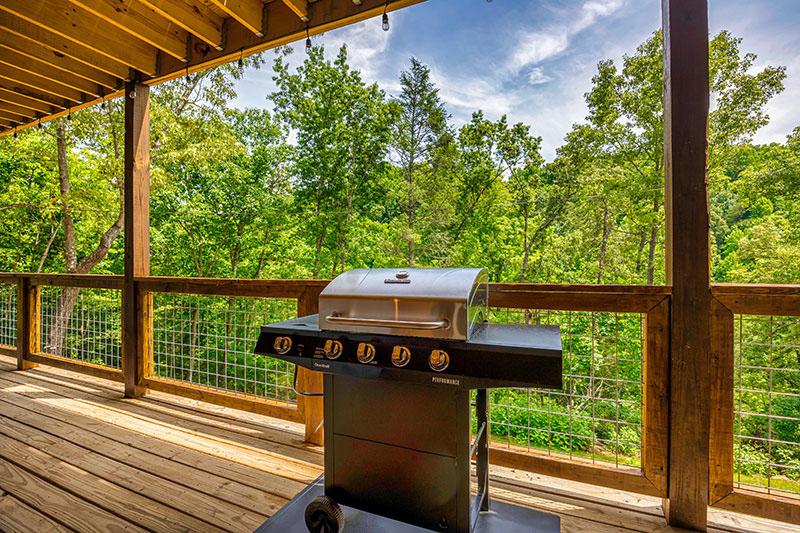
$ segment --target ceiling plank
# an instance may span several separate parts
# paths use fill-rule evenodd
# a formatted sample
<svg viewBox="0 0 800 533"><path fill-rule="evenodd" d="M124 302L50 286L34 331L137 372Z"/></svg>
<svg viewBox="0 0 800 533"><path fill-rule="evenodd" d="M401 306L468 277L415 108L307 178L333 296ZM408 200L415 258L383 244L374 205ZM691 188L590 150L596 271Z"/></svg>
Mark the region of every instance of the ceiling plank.
<svg viewBox="0 0 800 533"><path fill-rule="evenodd" d="M30 109L13 103L2 101L2 96L0 96L0 108L7 112L9 112L21 117L29 119L36 117L36 112Z"/></svg>
<svg viewBox="0 0 800 533"><path fill-rule="evenodd" d="M66 0L49 0L45 2L32 2L28 0L3 0L0 4L0 9L5 11L43 28L63 38L90 48L95 54L108 57L151 76L157 73L155 48L133 37L93 15L71 4Z"/></svg>
<svg viewBox="0 0 800 533"><path fill-rule="evenodd" d="M213 4L258 36L263 36L263 27L264 3L260 0L212 0Z"/></svg>
<svg viewBox="0 0 800 533"><path fill-rule="evenodd" d="M81 92L94 96L102 96L103 92L98 84L89 81L69 73L50 68L46 64L19 53L0 44L0 64L12 66L29 73L66 86Z"/></svg>
<svg viewBox="0 0 800 533"><path fill-rule="evenodd" d="M184 29L165 19L147 7L132 0L68 0L73 4L87 11L133 36L163 51L180 60L187 60L187 33Z"/></svg>
<svg viewBox="0 0 800 533"><path fill-rule="evenodd" d="M302 21L307 22L309 21L308 8L308 4L307 0L283 0L284 4L292 10Z"/></svg>
<svg viewBox="0 0 800 533"><path fill-rule="evenodd" d="M180 0L139 0L145 5L163 17L179 26L219 50L222 48L222 32L223 20L204 6L198 5L190 5Z"/></svg>
<svg viewBox="0 0 800 533"><path fill-rule="evenodd" d="M2 107L0 105L0 118L5 119L11 122L21 124L25 122L25 118L14 114L7 111Z"/></svg>
<svg viewBox="0 0 800 533"><path fill-rule="evenodd" d="M0 10L0 29L4 30L1 34L7 35L12 39L20 43L29 42L35 43L52 51L57 56L62 55L89 66L100 70L110 76L124 80L129 77L129 67L118 61L95 54L93 50L80 44L62 38L50 32L45 29L22 20L7 12Z"/></svg>
<svg viewBox="0 0 800 533"><path fill-rule="evenodd" d="M32 73L3 62L0 72L0 78L15 82L45 94L49 94L55 97L71 101L76 103L81 102L87 99L83 93L60 83L54 82L37 74Z"/></svg>
<svg viewBox="0 0 800 533"><path fill-rule="evenodd" d="M34 112L34 117L36 113L51 113L53 110L49 104L27 96L2 87L3 80L0 80L0 102L18 105L26 108Z"/></svg>
<svg viewBox="0 0 800 533"><path fill-rule="evenodd" d="M16 38L9 32L0 32L0 47L10 50L29 58L37 61L53 70L53 76L59 76L65 73L74 75L108 89L115 89L121 85L122 81L103 72L32 41L20 37Z"/></svg>
<svg viewBox="0 0 800 533"><path fill-rule="evenodd" d="M52 113L51 107L62 109L66 109L70 106L68 102L61 98L32 88L26 85L18 83L16 81L7 79L0 74L0 89L4 89L3 93L10 92L26 97L27 100L36 100L48 110L43 113ZM5 95L0 98L5 99Z"/></svg>

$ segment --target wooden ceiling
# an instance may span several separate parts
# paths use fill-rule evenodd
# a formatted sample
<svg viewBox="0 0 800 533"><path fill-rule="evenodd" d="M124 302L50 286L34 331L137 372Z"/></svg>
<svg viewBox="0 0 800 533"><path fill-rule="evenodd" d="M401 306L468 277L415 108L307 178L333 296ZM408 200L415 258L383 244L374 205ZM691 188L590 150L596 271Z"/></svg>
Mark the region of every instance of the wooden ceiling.
<svg viewBox="0 0 800 533"><path fill-rule="evenodd" d="M424 0L236 0L0 0L0 135L6 135L123 94L124 82L137 78L149 86L303 38L307 28L312 35L350 24Z"/></svg>

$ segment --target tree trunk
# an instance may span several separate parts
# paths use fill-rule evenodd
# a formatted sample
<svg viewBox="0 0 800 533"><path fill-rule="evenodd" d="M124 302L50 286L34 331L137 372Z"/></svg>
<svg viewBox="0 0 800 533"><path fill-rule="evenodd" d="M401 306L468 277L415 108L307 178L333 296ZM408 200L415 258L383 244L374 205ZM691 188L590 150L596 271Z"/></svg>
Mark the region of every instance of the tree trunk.
<svg viewBox="0 0 800 533"><path fill-rule="evenodd" d="M598 269L597 284L602 284L604 275L605 263L610 232L610 229L608 225L608 220L609 210L607 205L604 206L602 225L602 234L600 250L598 261Z"/></svg>
<svg viewBox="0 0 800 533"><path fill-rule="evenodd" d="M74 221L72 215L69 196L70 190L70 179L67 152L66 126L64 120L57 121L56 132L57 156L61 210L63 222L65 267L68 273L86 274L104 259L113 243L121 233L124 225L123 198L123 181L118 178L120 209L118 217L102 236L96 248L84 258L78 261L76 245ZM72 314L80 289L74 288L64 288L59 296L45 347L60 350L54 355L63 355L67 329L69 319ZM116 134L112 127L112 135Z"/></svg>

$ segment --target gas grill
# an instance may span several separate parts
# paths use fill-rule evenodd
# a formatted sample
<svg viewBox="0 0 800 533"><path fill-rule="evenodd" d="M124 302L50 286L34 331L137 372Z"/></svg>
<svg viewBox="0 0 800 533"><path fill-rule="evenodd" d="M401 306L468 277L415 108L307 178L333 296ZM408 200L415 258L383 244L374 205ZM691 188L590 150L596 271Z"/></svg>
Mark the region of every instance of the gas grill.
<svg viewBox="0 0 800 533"><path fill-rule="evenodd" d="M304 507L304 521L309 531L341 531L347 513L348 531L392 530L406 531L415 526L437 531L530 531L533 526L548 530L559 525L557 517L494 502L490 514L488 486L488 388L503 387L561 388L561 337L557 327L489 324L487 271L483 269L360 269L342 273L323 290L319 298L319 313L262 327L255 351L324 373L325 479L311 486L265 524L262 531L304 531L296 509ZM477 496L470 496L470 459L476 456ZM475 440L470 442L471 389L475 391Z"/></svg>

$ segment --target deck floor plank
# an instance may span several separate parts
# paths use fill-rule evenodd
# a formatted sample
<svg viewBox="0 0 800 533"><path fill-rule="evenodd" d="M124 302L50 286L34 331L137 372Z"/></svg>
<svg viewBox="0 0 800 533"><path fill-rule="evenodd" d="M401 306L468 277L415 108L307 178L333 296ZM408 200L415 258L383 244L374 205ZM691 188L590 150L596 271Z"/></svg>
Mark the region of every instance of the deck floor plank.
<svg viewBox="0 0 800 533"><path fill-rule="evenodd" d="M14 371L15 360L0 355L0 531L137 531L210 530L249 531L321 473L322 448L303 443L303 425L159 393L135 400L122 400L121 384L44 366L23 372ZM492 466L492 497L560 515L564 533L679 532L665 524L658 499ZM792 531L791 526L713 509L709 531L720 533L755 531L774 533ZM139 510L122 509L122 501Z"/></svg>
<svg viewBox="0 0 800 533"><path fill-rule="evenodd" d="M3 493L0 497L0 531L8 533L22 533L34 530L43 532L62 533L68 533L70 530L57 522L51 519L32 508L8 493Z"/></svg>

